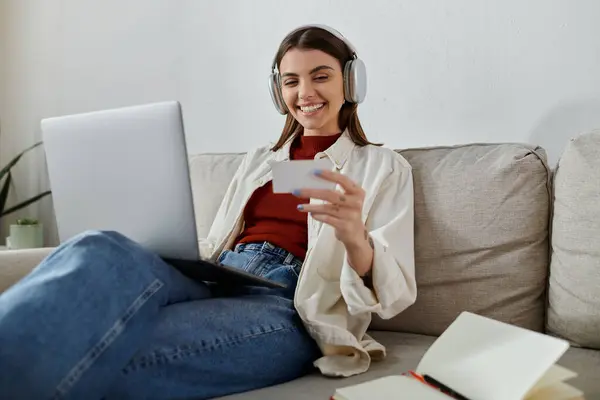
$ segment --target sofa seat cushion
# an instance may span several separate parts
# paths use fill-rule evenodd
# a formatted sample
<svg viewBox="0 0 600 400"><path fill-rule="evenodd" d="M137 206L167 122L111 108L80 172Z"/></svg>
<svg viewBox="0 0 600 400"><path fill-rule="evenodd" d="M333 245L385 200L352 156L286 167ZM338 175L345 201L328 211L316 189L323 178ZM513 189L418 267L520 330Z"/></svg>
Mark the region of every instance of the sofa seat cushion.
<svg viewBox="0 0 600 400"><path fill-rule="evenodd" d="M387 347L388 355L383 361L374 363L369 371L364 374L344 379L330 378L322 376L316 373L287 383L267 388L229 396L221 397L220 400L279 400L283 399L304 400L326 400L332 395L336 388L347 386L371 380L383 376L402 373L408 370L416 368L420 360L431 344L435 341L436 337L416 334L389 332L369 332L373 337ZM569 381L569 383L584 391L588 399L600 398L600 382L597 378L600 371L600 351L570 348L559 361L560 365L578 372L579 376Z"/></svg>
<svg viewBox="0 0 600 400"><path fill-rule="evenodd" d="M220 398L230 400L279 400L283 399L304 400L327 400L332 395L336 388L355 384L371 380L383 376L402 373L415 367L435 338L430 336L413 334L386 332L369 332L372 336L386 346L388 353L386 359L380 362L374 362L367 373L343 379L325 377L317 373L283 384L267 388Z"/></svg>

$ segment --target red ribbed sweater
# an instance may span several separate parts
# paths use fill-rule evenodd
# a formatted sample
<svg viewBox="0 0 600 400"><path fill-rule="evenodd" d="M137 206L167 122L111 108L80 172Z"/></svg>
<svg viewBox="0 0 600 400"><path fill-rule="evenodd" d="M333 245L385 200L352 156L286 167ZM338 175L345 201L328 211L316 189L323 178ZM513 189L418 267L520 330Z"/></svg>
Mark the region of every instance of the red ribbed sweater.
<svg viewBox="0 0 600 400"><path fill-rule="evenodd" d="M297 205L307 203L308 199L301 199L291 194L273 194L272 183L268 182L253 193L246 206L244 212L245 227L235 243L269 242L290 252L300 259L304 259L307 249L307 214L297 210ZM291 160L313 159L317 153L324 151L332 145L342 134L327 136L310 136L298 135L290 147L290 156Z"/></svg>

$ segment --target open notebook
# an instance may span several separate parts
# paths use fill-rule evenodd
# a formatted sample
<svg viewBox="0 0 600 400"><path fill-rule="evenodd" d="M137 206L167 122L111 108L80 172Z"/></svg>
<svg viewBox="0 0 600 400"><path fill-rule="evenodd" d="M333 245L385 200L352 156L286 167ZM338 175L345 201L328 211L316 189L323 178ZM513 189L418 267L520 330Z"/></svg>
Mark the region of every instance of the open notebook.
<svg viewBox="0 0 600 400"><path fill-rule="evenodd" d="M437 384L431 385L430 377L457 393L453 398L475 400L540 400L545 399L562 400L583 399L583 392L564 382L576 376L574 372L555 364L570 345L566 341L464 311L440 336L428 350L413 373L385 377L360 384L337 389L332 400L369 400L392 399L449 400L452 396L434 388ZM427 382L422 381L422 377L427 377Z"/></svg>

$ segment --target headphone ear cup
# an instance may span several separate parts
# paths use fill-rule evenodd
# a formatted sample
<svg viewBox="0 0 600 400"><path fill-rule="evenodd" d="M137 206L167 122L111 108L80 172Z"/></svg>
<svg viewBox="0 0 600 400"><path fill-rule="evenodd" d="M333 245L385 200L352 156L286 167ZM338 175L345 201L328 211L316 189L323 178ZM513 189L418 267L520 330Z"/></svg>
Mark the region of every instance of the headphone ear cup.
<svg viewBox="0 0 600 400"><path fill-rule="evenodd" d="M360 103L365 100L367 89L366 68L363 62L360 58L356 58L347 62L344 68L344 94L346 101L353 103Z"/></svg>
<svg viewBox="0 0 600 400"><path fill-rule="evenodd" d="M278 112L283 115L287 114L287 108L283 99L280 88L279 73L271 73L269 77L269 91L274 105Z"/></svg>

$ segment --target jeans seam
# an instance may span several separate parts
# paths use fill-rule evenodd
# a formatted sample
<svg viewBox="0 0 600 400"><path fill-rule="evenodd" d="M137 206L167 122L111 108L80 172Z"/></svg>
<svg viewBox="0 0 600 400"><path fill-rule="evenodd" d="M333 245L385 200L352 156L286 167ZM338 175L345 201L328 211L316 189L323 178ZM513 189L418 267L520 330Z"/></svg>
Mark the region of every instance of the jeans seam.
<svg viewBox="0 0 600 400"><path fill-rule="evenodd" d="M98 343L91 348L84 356L67 374L62 380L57 387L53 399L59 399L66 395L69 390L77 383L83 374L104 352L124 330L126 325L142 306L156 293L165 285L162 281L156 279L140 294L126 310L124 314L117 320L103 336Z"/></svg>
<svg viewBox="0 0 600 400"><path fill-rule="evenodd" d="M123 373L127 374L136 370L141 369L159 364L163 362L169 362L199 355L205 352L214 351L220 348L230 347L239 344L243 341L263 336L270 335L282 332L289 332L298 331L298 328L294 326L282 326L278 327L270 326L268 331L257 332L253 332L249 334L231 337L226 340L216 342L206 346L199 346L181 345L176 347L173 351L168 354L154 355L144 357L134 365L130 365L123 369Z"/></svg>
<svg viewBox="0 0 600 400"><path fill-rule="evenodd" d="M247 267L252 266L252 265L258 258L262 256L263 257L268 256L263 253L259 252L254 253L251 258L245 263L245 267ZM265 272L266 269L264 265L269 263L261 263L259 268L255 271L258 276L263 276Z"/></svg>
<svg viewBox="0 0 600 400"><path fill-rule="evenodd" d="M243 250L247 250L256 253L262 254L268 257L274 258L278 264L287 265L287 264L298 263L302 266L302 261L298 259L295 255L276 246L270 243L270 247L265 247L263 243L263 245L259 245L255 243L251 243L247 244L244 244ZM288 262L286 262L286 258L291 256L291 260ZM277 250L285 251L283 253ZM236 245L236 252L238 248Z"/></svg>

